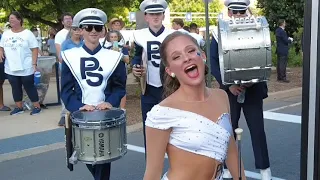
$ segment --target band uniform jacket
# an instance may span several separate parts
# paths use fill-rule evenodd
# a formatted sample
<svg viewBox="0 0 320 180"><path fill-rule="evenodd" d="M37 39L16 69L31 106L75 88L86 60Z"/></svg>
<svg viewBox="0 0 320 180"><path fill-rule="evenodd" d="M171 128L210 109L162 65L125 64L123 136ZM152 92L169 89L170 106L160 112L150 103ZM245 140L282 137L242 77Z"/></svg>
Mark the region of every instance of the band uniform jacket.
<svg viewBox="0 0 320 180"><path fill-rule="evenodd" d="M144 66L146 71L144 76L140 77L140 82L142 94L145 94L146 86L148 84L155 87L162 87L162 80L160 74L160 66L161 62L160 51L160 46L163 40L170 34L175 30L168 29L163 26L156 34L150 28L146 28L137 30L133 33L134 38L135 50L135 55L132 61L132 65L140 65Z"/></svg>
<svg viewBox="0 0 320 180"><path fill-rule="evenodd" d="M61 52L62 57L63 59L61 75L61 97L68 111L73 112L79 110L79 108L85 105L91 105L95 106L103 102L109 102L114 107L119 107L121 99L126 93L126 82L127 76L124 62L121 59L123 55L121 53L103 48L99 45L93 52L84 45L82 47L74 48Z"/></svg>

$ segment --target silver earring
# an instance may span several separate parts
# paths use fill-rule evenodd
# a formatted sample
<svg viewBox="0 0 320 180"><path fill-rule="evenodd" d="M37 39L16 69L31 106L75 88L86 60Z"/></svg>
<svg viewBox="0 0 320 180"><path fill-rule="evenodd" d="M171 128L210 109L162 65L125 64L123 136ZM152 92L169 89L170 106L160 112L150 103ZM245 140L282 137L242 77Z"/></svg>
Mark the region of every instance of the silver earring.
<svg viewBox="0 0 320 180"><path fill-rule="evenodd" d="M173 73L171 73L171 77L174 78L175 78L175 74Z"/></svg>
<svg viewBox="0 0 320 180"><path fill-rule="evenodd" d="M203 62L206 63L206 59L203 59Z"/></svg>

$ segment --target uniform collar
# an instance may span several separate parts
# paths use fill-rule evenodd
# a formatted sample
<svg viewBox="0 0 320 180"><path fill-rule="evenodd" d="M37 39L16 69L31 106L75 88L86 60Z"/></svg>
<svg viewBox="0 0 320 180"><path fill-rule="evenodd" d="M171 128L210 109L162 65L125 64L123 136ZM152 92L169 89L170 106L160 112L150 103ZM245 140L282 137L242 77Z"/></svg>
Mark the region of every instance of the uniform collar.
<svg viewBox="0 0 320 180"><path fill-rule="evenodd" d="M84 43L83 48L88 54L93 55L94 55L98 52L100 52L98 51L102 48L100 42L98 45L93 51L88 48Z"/></svg>
<svg viewBox="0 0 320 180"><path fill-rule="evenodd" d="M152 30L149 26L149 31L156 37L157 37L162 34L163 30L164 31L165 28L162 24L162 26L156 34L153 30L152 32Z"/></svg>

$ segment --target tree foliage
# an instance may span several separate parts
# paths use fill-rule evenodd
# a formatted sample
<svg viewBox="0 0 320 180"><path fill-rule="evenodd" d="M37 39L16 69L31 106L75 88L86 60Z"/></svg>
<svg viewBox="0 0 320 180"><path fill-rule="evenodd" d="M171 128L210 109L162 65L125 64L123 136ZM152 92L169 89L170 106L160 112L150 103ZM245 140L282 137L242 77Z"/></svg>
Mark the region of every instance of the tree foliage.
<svg viewBox="0 0 320 180"><path fill-rule="evenodd" d="M269 22L270 25L270 29L273 31L278 27L278 23L277 23L279 19L285 19L287 23L287 25L286 29L289 35L292 36L298 29L299 28L303 26L304 10L304 0L258 0L257 6L262 9L263 12Z"/></svg>
<svg viewBox="0 0 320 180"><path fill-rule="evenodd" d="M8 14L12 11L19 11L22 15L31 25L40 24L53 27L58 30L62 27L60 20L61 15L65 12L69 12L75 14L82 9L90 7L93 7L101 9L106 13L109 19L116 17L120 18L129 25L128 18L127 18L130 11L133 12L138 11L140 4L143 0L95 0L91 1L85 0L0 0L0 9L2 9ZM167 0L170 8L171 12L205 12L205 6L203 0ZM219 0L215 0L209 4L209 12L217 13L221 11L222 7L223 7ZM193 22L197 23L200 27L205 25L205 18L199 19L193 18ZM8 17L6 16L4 17L0 17L0 21L6 22ZM211 19L209 24L216 24L216 19ZM196 16L194 13L193 17Z"/></svg>
<svg viewBox="0 0 320 180"><path fill-rule="evenodd" d="M169 3L170 11L173 12L188 12L201 13L205 13L205 5L203 0L172 0L170 4ZM223 7L223 3L222 5L219 0L213 0L209 5L209 13L220 13ZM194 18L191 20L199 26L197 27L204 27L205 25L205 18ZM212 25L217 23L217 19L213 18L209 20L210 25ZM192 22L187 22L184 24L188 25ZM194 14L191 16L195 17L198 15ZM204 14L203 14L199 16L204 16Z"/></svg>
<svg viewBox="0 0 320 180"><path fill-rule="evenodd" d="M75 14L82 9L90 7L93 7L101 9L106 13L108 17L120 16L125 17L128 15L129 9L132 5L140 4L141 0L96 0L92 1L84 0L0 0L0 9L3 8L8 14L12 11L19 11L24 18L28 19L29 22L34 24L37 23L41 23L53 27L57 29L61 28L60 17L65 12L69 12ZM2 21L7 21L7 17L3 18L2 17Z"/></svg>

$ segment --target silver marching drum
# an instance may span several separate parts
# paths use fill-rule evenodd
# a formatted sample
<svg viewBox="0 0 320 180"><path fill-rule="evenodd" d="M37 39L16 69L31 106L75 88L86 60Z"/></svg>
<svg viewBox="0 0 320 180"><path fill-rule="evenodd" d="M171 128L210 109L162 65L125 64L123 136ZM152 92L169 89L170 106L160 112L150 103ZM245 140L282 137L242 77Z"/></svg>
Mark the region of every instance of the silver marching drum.
<svg viewBox="0 0 320 180"><path fill-rule="evenodd" d="M80 161L86 164L102 164L112 162L117 160L124 156L127 152L127 145L126 122L126 111L119 109L112 109L108 110L84 111L77 111L71 114L72 142L73 152L69 160L70 164L75 164Z"/></svg>
<svg viewBox="0 0 320 180"><path fill-rule="evenodd" d="M269 25L265 17L257 17L252 16L244 18L233 18L227 19L219 18L218 23L218 32L212 32L218 43L220 68L221 76L223 84L232 84L255 83L269 80L271 73L272 60L271 49L271 43Z"/></svg>

